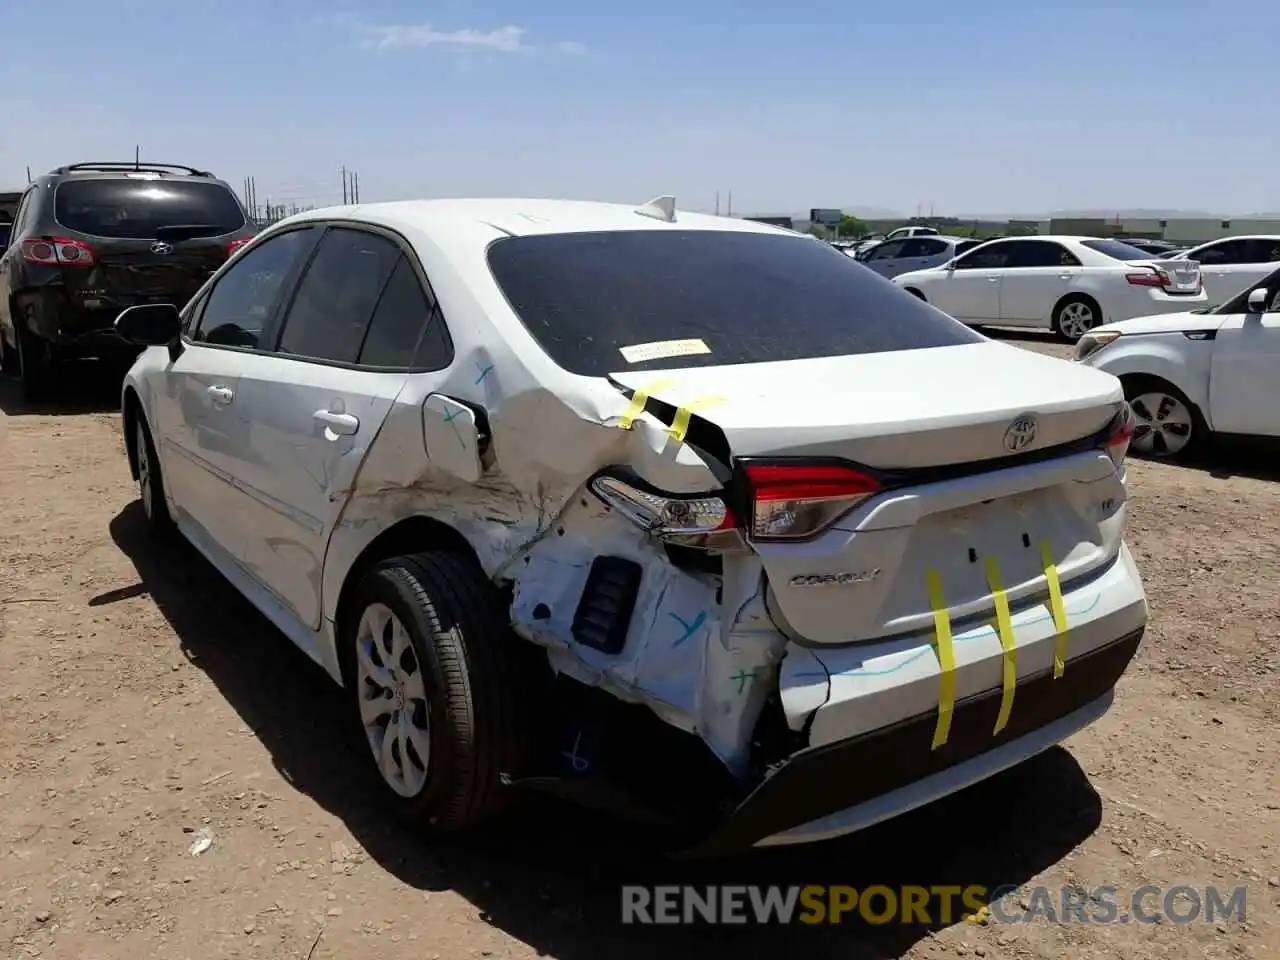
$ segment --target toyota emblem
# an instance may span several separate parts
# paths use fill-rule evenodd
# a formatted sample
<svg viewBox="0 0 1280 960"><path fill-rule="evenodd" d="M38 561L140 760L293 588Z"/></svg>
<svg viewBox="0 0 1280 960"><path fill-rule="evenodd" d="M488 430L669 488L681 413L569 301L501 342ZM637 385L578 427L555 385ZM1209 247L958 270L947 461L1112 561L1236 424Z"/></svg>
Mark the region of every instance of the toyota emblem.
<svg viewBox="0 0 1280 960"><path fill-rule="evenodd" d="M1011 453L1016 453L1026 449L1035 441L1037 432L1037 421L1031 414L1022 414L1015 418L1006 430L1003 441L1005 449Z"/></svg>
<svg viewBox="0 0 1280 960"><path fill-rule="evenodd" d="M162 241L156 241L150 246L150 250L153 254L160 255L167 255L172 253L173 249L171 245Z"/></svg>

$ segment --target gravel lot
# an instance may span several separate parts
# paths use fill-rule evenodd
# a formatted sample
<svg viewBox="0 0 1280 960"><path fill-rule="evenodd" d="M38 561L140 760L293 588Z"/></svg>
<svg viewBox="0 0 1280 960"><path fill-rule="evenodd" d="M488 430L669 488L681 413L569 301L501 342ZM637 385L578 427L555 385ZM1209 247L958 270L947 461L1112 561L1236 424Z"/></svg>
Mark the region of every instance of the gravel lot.
<svg viewBox="0 0 1280 960"><path fill-rule="evenodd" d="M1102 722L1032 763L932 807L851 839L795 852L695 867L658 862L629 831L565 808L535 805L480 845L427 848L381 813L346 732L336 721L337 690L189 550L159 552L145 542L110 386L87 382L81 410L56 413L25 411L8 383L0 392L0 951L11 957L301 960L552 956L572 960L617 956L703 957L716 947L740 956L771 956L791 946L821 957L1259 958L1280 956L1280 612L1275 571L1280 563L1280 472L1259 466L1275 456L1249 450L1222 451L1201 467L1172 467L1131 461L1131 542L1146 579L1153 618L1143 649L1121 684L1117 706ZM1126 895L1143 884L1248 887L1247 923L1130 925L956 924L932 930L846 925L821 929L626 929L617 924L618 883L626 880L670 883L737 882L1109 885ZM1030 349L1066 353L1045 341L1022 341ZM188 851L211 836L213 844L196 858Z"/></svg>

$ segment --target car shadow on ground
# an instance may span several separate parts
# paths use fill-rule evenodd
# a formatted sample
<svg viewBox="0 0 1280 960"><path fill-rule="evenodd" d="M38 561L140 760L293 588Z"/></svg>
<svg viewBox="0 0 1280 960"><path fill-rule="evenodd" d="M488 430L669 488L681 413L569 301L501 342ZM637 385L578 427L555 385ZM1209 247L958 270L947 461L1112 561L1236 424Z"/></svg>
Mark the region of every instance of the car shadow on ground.
<svg viewBox="0 0 1280 960"><path fill-rule="evenodd" d="M67 364L57 397L40 403L33 403L23 399L21 380L9 377L0 378L0 412L9 417L86 414L118 411L120 407L121 387L124 375L119 367L90 360Z"/></svg>
<svg viewBox="0 0 1280 960"><path fill-rule="evenodd" d="M1188 457L1177 462L1176 466L1198 471L1206 474L1215 479L1227 479L1238 477L1280 483L1280 440L1259 438L1213 437L1203 448L1192 451Z"/></svg>
<svg viewBox="0 0 1280 960"><path fill-rule="evenodd" d="M96 606L147 593L170 622L190 663L203 670L268 750L284 779L344 822L370 858L402 882L420 890L453 890L475 905L485 921L545 954L568 960L591 960L604 955L649 957L660 951L669 960L727 951L739 956L771 956L802 943L816 955L849 958L897 956L933 931L962 921L957 916L925 926L871 925L847 917L839 926L710 927L628 926L621 923L621 884L846 884L860 889L873 885L981 885L990 890L1024 883L1078 846L1100 823L1102 803L1069 753L1058 748L970 790L847 839L722 861L673 862L654 852L653 837L636 828L545 799L529 798L508 820L469 840L428 844L388 816L364 753L368 747L347 723L340 691L326 675L266 622L193 548L154 544L147 535L140 504L135 501L112 520L109 533L135 566L140 582L94 597Z"/></svg>

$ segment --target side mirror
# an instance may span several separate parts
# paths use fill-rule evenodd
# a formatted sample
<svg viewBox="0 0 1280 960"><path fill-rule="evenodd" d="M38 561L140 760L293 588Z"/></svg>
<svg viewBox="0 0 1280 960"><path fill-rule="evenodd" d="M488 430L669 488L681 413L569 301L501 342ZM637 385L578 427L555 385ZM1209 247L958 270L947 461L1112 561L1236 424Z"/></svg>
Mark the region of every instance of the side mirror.
<svg viewBox="0 0 1280 960"><path fill-rule="evenodd" d="M956 259L952 259L945 264L945 269L949 272L953 272L956 268Z"/></svg>
<svg viewBox="0 0 1280 960"><path fill-rule="evenodd" d="M1247 306L1250 313L1260 314L1265 312L1268 301L1268 290L1265 288L1256 288L1250 292L1247 301Z"/></svg>
<svg viewBox="0 0 1280 960"><path fill-rule="evenodd" d="M115 320L114 327L118 335L127 342L142 346L165 346L174 343L179 337L181 330L181 321L178 308L171 304L144 304L126 308Z"/></svg>

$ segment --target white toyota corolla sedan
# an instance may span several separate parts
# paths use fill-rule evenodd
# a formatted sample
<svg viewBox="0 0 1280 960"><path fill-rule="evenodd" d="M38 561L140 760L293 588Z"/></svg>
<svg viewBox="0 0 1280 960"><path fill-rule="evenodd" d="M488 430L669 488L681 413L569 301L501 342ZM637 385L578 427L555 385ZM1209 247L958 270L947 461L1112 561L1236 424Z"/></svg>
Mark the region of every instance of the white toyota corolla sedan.
<svg viewBox="0 0 1280 960"><path fill-rule="evenodd" d="M990 240L939 266L896 275L893 282L967 324L1039 328L1073 342L1095 326L1150 314L1191 310L1206 304L1198 263L1183 259L1160 259L1114 239L1061 236L1039 236Z"/></svg>
<svg viewBox="0 0 1280 960"><path fill-rule="evenodd" d="M813 239L755 222L684 213L669 196L638 206L540 200L442 200L349 206L303 213L271 226L229 260L185 308L146 304L121 314L117 331L144 348L122 388L128 458L151 529L183 536L342 688L387 798L434 832L480 823L520 789L539 789L672 827L685 852L707 854L832 837L895 815L1023 761L1099 718L1140 642L1148 616L1143 586L1124 540L1130 412L1114 376L991 341Z"/></svg>
<svg viewBox="0 0 1280 960"><path fill-rule="evenodd" d="M1208 310L1139 318L1094 329L1077 343L1076 358L1084 364L1119 377L1135 414L1134 450L1146 456L1171 459L1190 454L1211 434L1266 438L1280 438L1280 269L1246 287L1221 306Z"/></svg>

